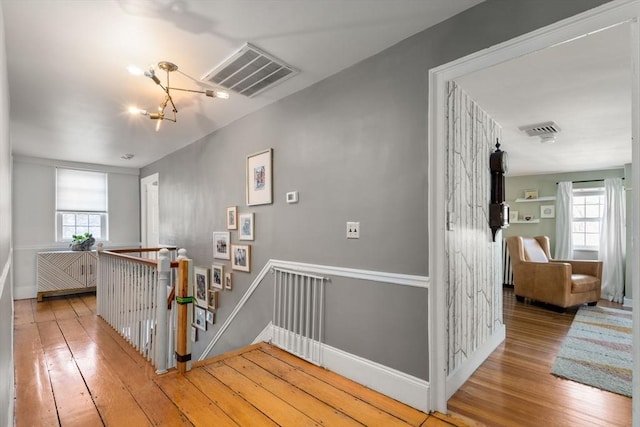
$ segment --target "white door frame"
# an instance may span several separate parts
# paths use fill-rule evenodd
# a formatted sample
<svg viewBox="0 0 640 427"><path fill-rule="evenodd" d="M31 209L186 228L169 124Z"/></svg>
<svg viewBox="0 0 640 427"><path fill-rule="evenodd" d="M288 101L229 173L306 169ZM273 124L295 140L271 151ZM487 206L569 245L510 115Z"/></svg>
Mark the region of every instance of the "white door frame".
<svg viewBox="0 0 640 427"><path fill-rule="evenodd" d="M141 243L143 246L147 246L147 186L155 182L159 182L159 175L160 174L157 173L141 178L140 183L140 211Z"/></svg>
<svg viewBox="0 0 640 427"><path fill-rule="evenodd" d="M636 258L640 252L640 199L637 193L640 189L640 149L638 145L640 130L640 34L638 22L640 15L640 0L615 0L596 8L433 69L429 71L428 120L429 222L429 275L431 284L429 294L429 372L430 396L429 409L447 413L447 347L446 330L447 310L445 282L447 267L444 253L446 222L445 160L446 100L446 83L463 75L595 32L623 22L630 22L632 38L631 45L632 79L632 186L635 190L632 200L632 239ZM633 399L633 424L640 423L640 334L634 333L633 338L633 395L639 398ZM633 329L640 332L640 269L637 261L632 268Z"/></svg>

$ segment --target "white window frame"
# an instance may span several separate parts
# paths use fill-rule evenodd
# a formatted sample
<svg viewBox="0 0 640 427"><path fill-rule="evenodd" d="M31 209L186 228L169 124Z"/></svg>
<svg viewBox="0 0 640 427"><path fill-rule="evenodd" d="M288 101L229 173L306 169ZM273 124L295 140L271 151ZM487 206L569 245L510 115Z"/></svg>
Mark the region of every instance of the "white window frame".
<svg viewBox="0 0 640 427"><path fill-rule="evenodd" d="M55 189L56 193L56 209L55 216L56 242L71 242L72 238L69 237L65 238L64 235L63 217L65 214L80 215L100 215L100 237L96 237L94 234L96 241L108 241L108 177L108 173L102 171L75 169L71 168L59 167L56 170L56 185ZM105 182L104 193L104 206L107 210L78 210L58 209L58 195L59 191L58 182L58 171L60 170L90 172L104 175ZM84 233L84 230L76 230L73 234L80 234Z"/></svg>
<svg viewBox="0 0 640 427"><path fill-rule="evenodd" d="M600 236L602 229L602 218L604 211L604 205L605 201L604 199L605 191L604 187L594 187L590 188L574 188L573 191L572 214L572 234L581 234L585 235L585 243L587 234L596 234L591 232L586 232L586 223L598 223L599 228L598 237ZM577 197L585 197L588 196L599 196L601 201L598 205L600 207L599 212L599 217L577 217L573 216L573 209L575 205L575 201ZM599 251L599 243L596 245L582 245L576 244L576 241L574 237L574 250L583 251ZM573 224L577 223L585 223L585 230L582 232L577 232L573 231Z"/></svg>

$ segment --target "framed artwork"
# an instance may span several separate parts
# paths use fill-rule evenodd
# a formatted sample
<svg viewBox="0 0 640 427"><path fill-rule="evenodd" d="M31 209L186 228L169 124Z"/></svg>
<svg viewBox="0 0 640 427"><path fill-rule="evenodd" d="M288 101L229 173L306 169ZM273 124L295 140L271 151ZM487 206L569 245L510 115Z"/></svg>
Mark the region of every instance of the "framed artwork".
<svg viewBox="0 0 640 427"><path fill-rule="evenodd" d="M524 193L524 198L528 200L538 199L538 191L536 190L526 190Z"/></svg>
<svg viewBox="0 0 640 427"><path fill-rule="evenodd" d="M555 218L555 205L542 205L540 208L540 217L543 218Z"/></svg>
<svg viewBox="0 0 640 427"><path fill-rule="evenodd" d="M254 240L254 213L243 213L245 214L240 214L238 219L239 223L239 232L238 239L241 240L250 240L250 241Z"/></svg>
<svg viewBox="0 0 640 427"><path fill-rule="evenodd" d="M227 219L227 229L232 230L236 230L237 228L237 206L227 207L226 221Z"/></svg>
<svg viewBox="0 0 640 427"><path fill-rule="evenodd" d="M219 297L218 299L219 291L215 290L209 290L208 295L208 306L209 310L216 310L218 307Z"/></svg>
<svg viewBox="0 0 640 427"><path fill-rule="evenodd" d="M215 316L214 312L210 311L207 311L206 314L206 319L207 323L212 324L214 324L214 320Z"/></svg>
<svg viewBox="0 0 640 427"><path fill-rule="evenodd" d="M232 268L235 270L250 272L250 253L251 245L232 245Z"/></svg>
<svg viewBox="0 0 640 427"><path fill-rule="evenodd" d="M273 179L272 174L272 154L273 150L270 149L257 153L251 155L247 157L246 172L246 202L248 206L267 204L272 204Z"/></svg>
<svg viewBox="0 0 640 427"><path fill-rule="evenodd" d="M225 275L224 288L227 290L232 290L232 285L233 287L232 280L232 274L231 272L227 272Z"/></svg>
<svg viewBox="0 0 640 427"><path fill-rule="evenodd" d="M230 260L230 232L213 232L213 256L214 258Z"/></svg>
<svg viewBox="0 0 640 427"><path fill-rule="evenodd" d="M518 211L510 210L509 213L509 222L513 222L518 221L518 216L519 212Z"/></svg>
<svg viewBox="0 0 640 427"><path fill-rule="evenodd" d="M197 329L195 326L191 326L191 341L193 342L197 342Z"/></svg>
<svg viewBox="0 0 640 427"><path fill-rule="evenodd" d="M194 295L196 299L196 304L202 307L207 307L207 292L209 288L209 271L207 268L195 267L194 270Z"/></svg>
<svg viewBox="0 0 640 427"><path fill-rule="evenodd" d="M224 271L224 265L214 264L212 265L211 282L211 287L218 289L223 289Z"/></svg>
<svg viewBox="0 0 640 427"><path fill-rule="evenodd" d="M197 328L206 331L207 327L206 324L206 311L203 307L194 306L194 321L193 325Z"/></svg>

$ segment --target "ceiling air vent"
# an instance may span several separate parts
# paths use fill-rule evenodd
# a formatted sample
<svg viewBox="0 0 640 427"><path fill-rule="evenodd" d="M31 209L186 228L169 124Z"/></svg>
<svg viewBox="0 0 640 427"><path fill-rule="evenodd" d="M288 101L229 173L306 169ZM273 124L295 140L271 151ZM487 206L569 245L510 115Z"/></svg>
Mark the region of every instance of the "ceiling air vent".
<svg viewBox="0 0 640 427"><path fill-rule="evenodd" d="M248 43L220 65L208 73L202 80L233 91L249 97L253 97L273 86L297 74L299 71Z"/></svg>
<svg viewBox="0 0 640 427"><path fill-rule="evenodd" d="M538 124L519 127L519 130L525 132L529 136L536 136L540 137L540 143L551 143L555 142L555 136L560 130L559 126L553 122L546 122Z"/></svg>

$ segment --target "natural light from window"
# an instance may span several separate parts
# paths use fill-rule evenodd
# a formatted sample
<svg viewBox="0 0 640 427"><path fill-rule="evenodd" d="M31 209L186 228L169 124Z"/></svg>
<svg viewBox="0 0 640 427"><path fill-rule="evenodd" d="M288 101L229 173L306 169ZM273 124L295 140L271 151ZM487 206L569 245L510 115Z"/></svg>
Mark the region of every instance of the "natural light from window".
<svg viewBox="0 0 640 427"><path fill-rule="evenodd" d="M107 240L107 174L102 172L57 168L56 173L56 232L58 241L71 241L73 235L91 233L96 240Z"/></svg>
<svg viewBox="0 0 640 427"><path fill-rule="evenodd" d="M604 188L587 188L585 189L574 189L573 194L573 203L572 208L573 212L572 227L572 234L574 249L585 250L598 250L600 242L601 221L604 211Z"/></svg>

